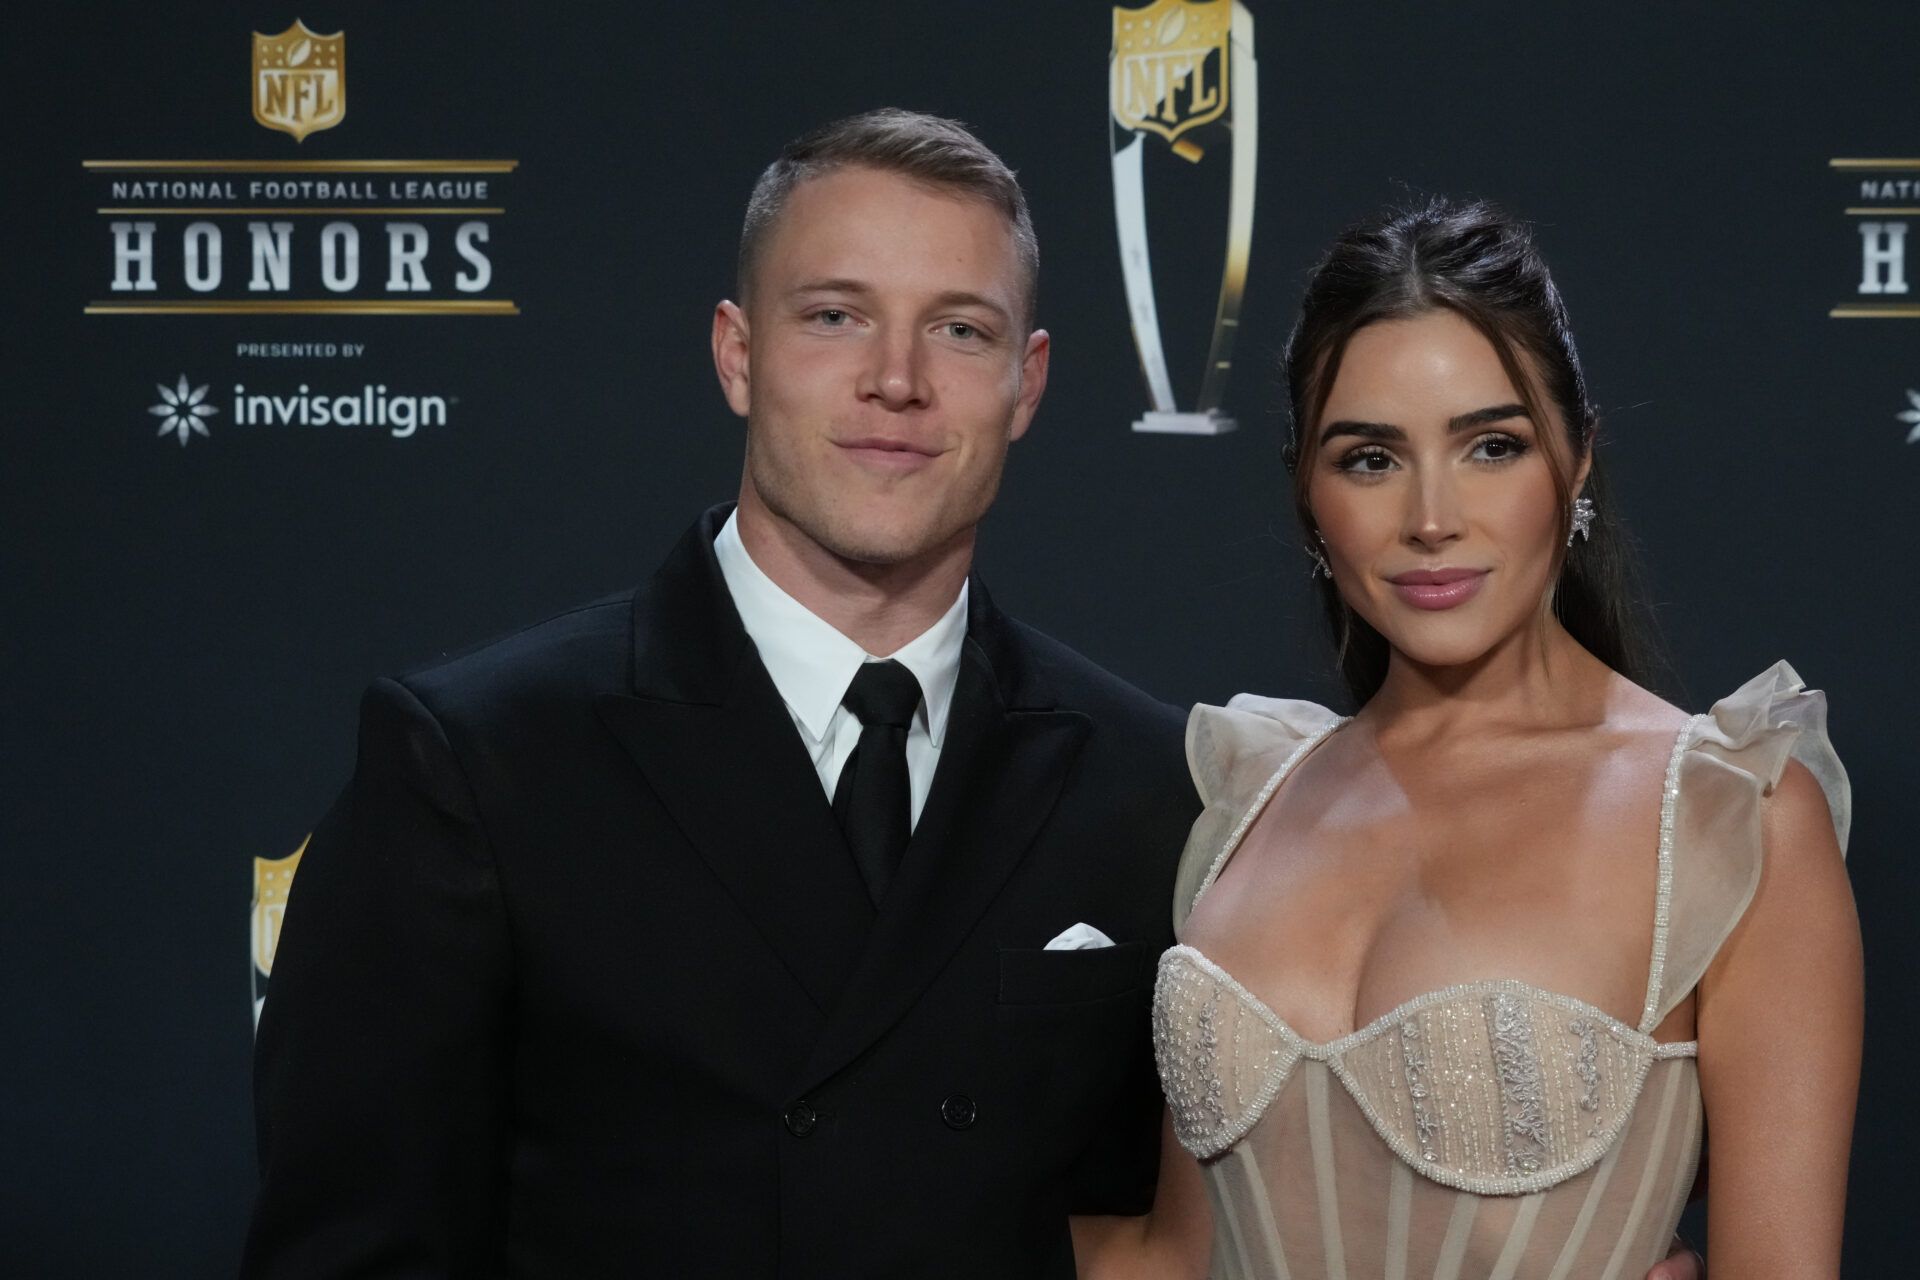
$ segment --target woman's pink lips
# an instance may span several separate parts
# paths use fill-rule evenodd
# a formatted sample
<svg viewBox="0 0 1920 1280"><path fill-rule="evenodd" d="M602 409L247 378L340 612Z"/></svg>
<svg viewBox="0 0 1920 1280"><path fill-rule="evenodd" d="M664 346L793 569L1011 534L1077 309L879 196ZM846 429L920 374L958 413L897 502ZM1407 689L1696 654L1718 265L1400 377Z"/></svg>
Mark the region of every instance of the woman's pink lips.
<svg viewBox="0 0 1920 1280"><path fill-rule="evenodd" d="M1403 601L1417 608L1429 610L1444 610L1458 606L1473 597L1483 584L1487 571L1466 569L1443 569L1414 571L1393 576L1389 580Z"/></svg>

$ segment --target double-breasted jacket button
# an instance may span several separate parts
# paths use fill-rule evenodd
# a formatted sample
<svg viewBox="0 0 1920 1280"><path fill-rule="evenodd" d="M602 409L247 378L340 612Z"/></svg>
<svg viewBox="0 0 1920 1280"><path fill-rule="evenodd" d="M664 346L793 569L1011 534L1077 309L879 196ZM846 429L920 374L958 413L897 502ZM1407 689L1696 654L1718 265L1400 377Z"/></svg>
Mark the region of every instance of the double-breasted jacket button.
<svg viewBox="0 0 1920 1280"><path fill-rule="evenodd" d="M940 1106L940 1114L943 1121L949 1128L958 1131L965 1130L973 1126L977 1118L977 1108L973 1099L964 1093L955 1093L944 1099Z"/></svg>
<svg viewBox="0 0 1920 1280"><path fill-rule="evenodd" d="M815 1130L818 1122L818 1114L808 1102L803 1100L793 1103L783 1114L783 1123L788 1132L797 1138L805 1138Z"/></svg>

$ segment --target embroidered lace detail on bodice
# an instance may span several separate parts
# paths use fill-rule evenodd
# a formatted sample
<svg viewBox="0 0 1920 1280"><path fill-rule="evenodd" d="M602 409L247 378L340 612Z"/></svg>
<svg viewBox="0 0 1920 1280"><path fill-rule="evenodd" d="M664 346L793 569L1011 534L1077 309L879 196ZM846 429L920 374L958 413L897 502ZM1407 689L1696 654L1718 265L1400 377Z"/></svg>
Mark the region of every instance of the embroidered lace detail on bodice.
<svg viewBox="0 0 1920 1280"><path fill-rule="evenodd" d="M1662 1044L1584 1002L1508 979L1469 983L1415 997L1347 1036L1322 1044L1304 1038L1229 974L1190 946L1180 945L1162 957L1154 1002L1154 1042L1177 1138L1202 1160L1226 1151L1253 1127L1303 1059L1325 1063L1389 1149L1435 1182L1482 1194L1519 1194L1544 1189L1598 1162L1630 1114L1653 1060L1693 1055L1694 1044Z"/></svg>

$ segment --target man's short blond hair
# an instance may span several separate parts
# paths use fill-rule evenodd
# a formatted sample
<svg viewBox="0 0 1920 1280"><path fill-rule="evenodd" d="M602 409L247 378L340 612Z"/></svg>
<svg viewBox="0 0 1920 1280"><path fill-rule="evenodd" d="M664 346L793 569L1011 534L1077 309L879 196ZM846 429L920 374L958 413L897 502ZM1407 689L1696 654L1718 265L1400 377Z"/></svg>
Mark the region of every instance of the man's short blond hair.
<svg viewBox="0 0 1920 1280"><path fill-rule="evenodd" d="M1037 300L1039 250L1025 197L1012 170L961 122L897 108L883 108L834 121L791 141L759 177L748 202L736 262L736 288L743 302L750 294L759 253L798 183L849 166L859 166L900 175L926 185L983 200L1004 215L1012 231L1021 269L1026 325L1032 326Z"/></svg>

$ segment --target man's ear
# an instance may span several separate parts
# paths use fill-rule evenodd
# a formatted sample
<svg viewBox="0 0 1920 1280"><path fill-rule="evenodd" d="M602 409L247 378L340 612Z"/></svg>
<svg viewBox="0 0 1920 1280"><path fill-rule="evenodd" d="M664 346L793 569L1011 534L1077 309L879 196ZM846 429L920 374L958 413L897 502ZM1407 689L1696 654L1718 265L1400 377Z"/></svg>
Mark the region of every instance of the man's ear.
<svg viewBox="0 0 1920 1280"><path fill-rule="evenodd" d="M747 317L741 307L729 300L722 300L715 307L712 324L711 345L715 368L723 394L732 410L741 417L747 417L750 407L750 332Z"/></svg>
<svg viewBox="0 0 1920 1280"><path fill-rule="evenodd" d="M1009 429L1008 438L1013 441L1021 438L1028 429L1046 387L1050 362L1050 337L1046 330L1034 330L1028 337L1022 360L1021 387Z"/></svg>

